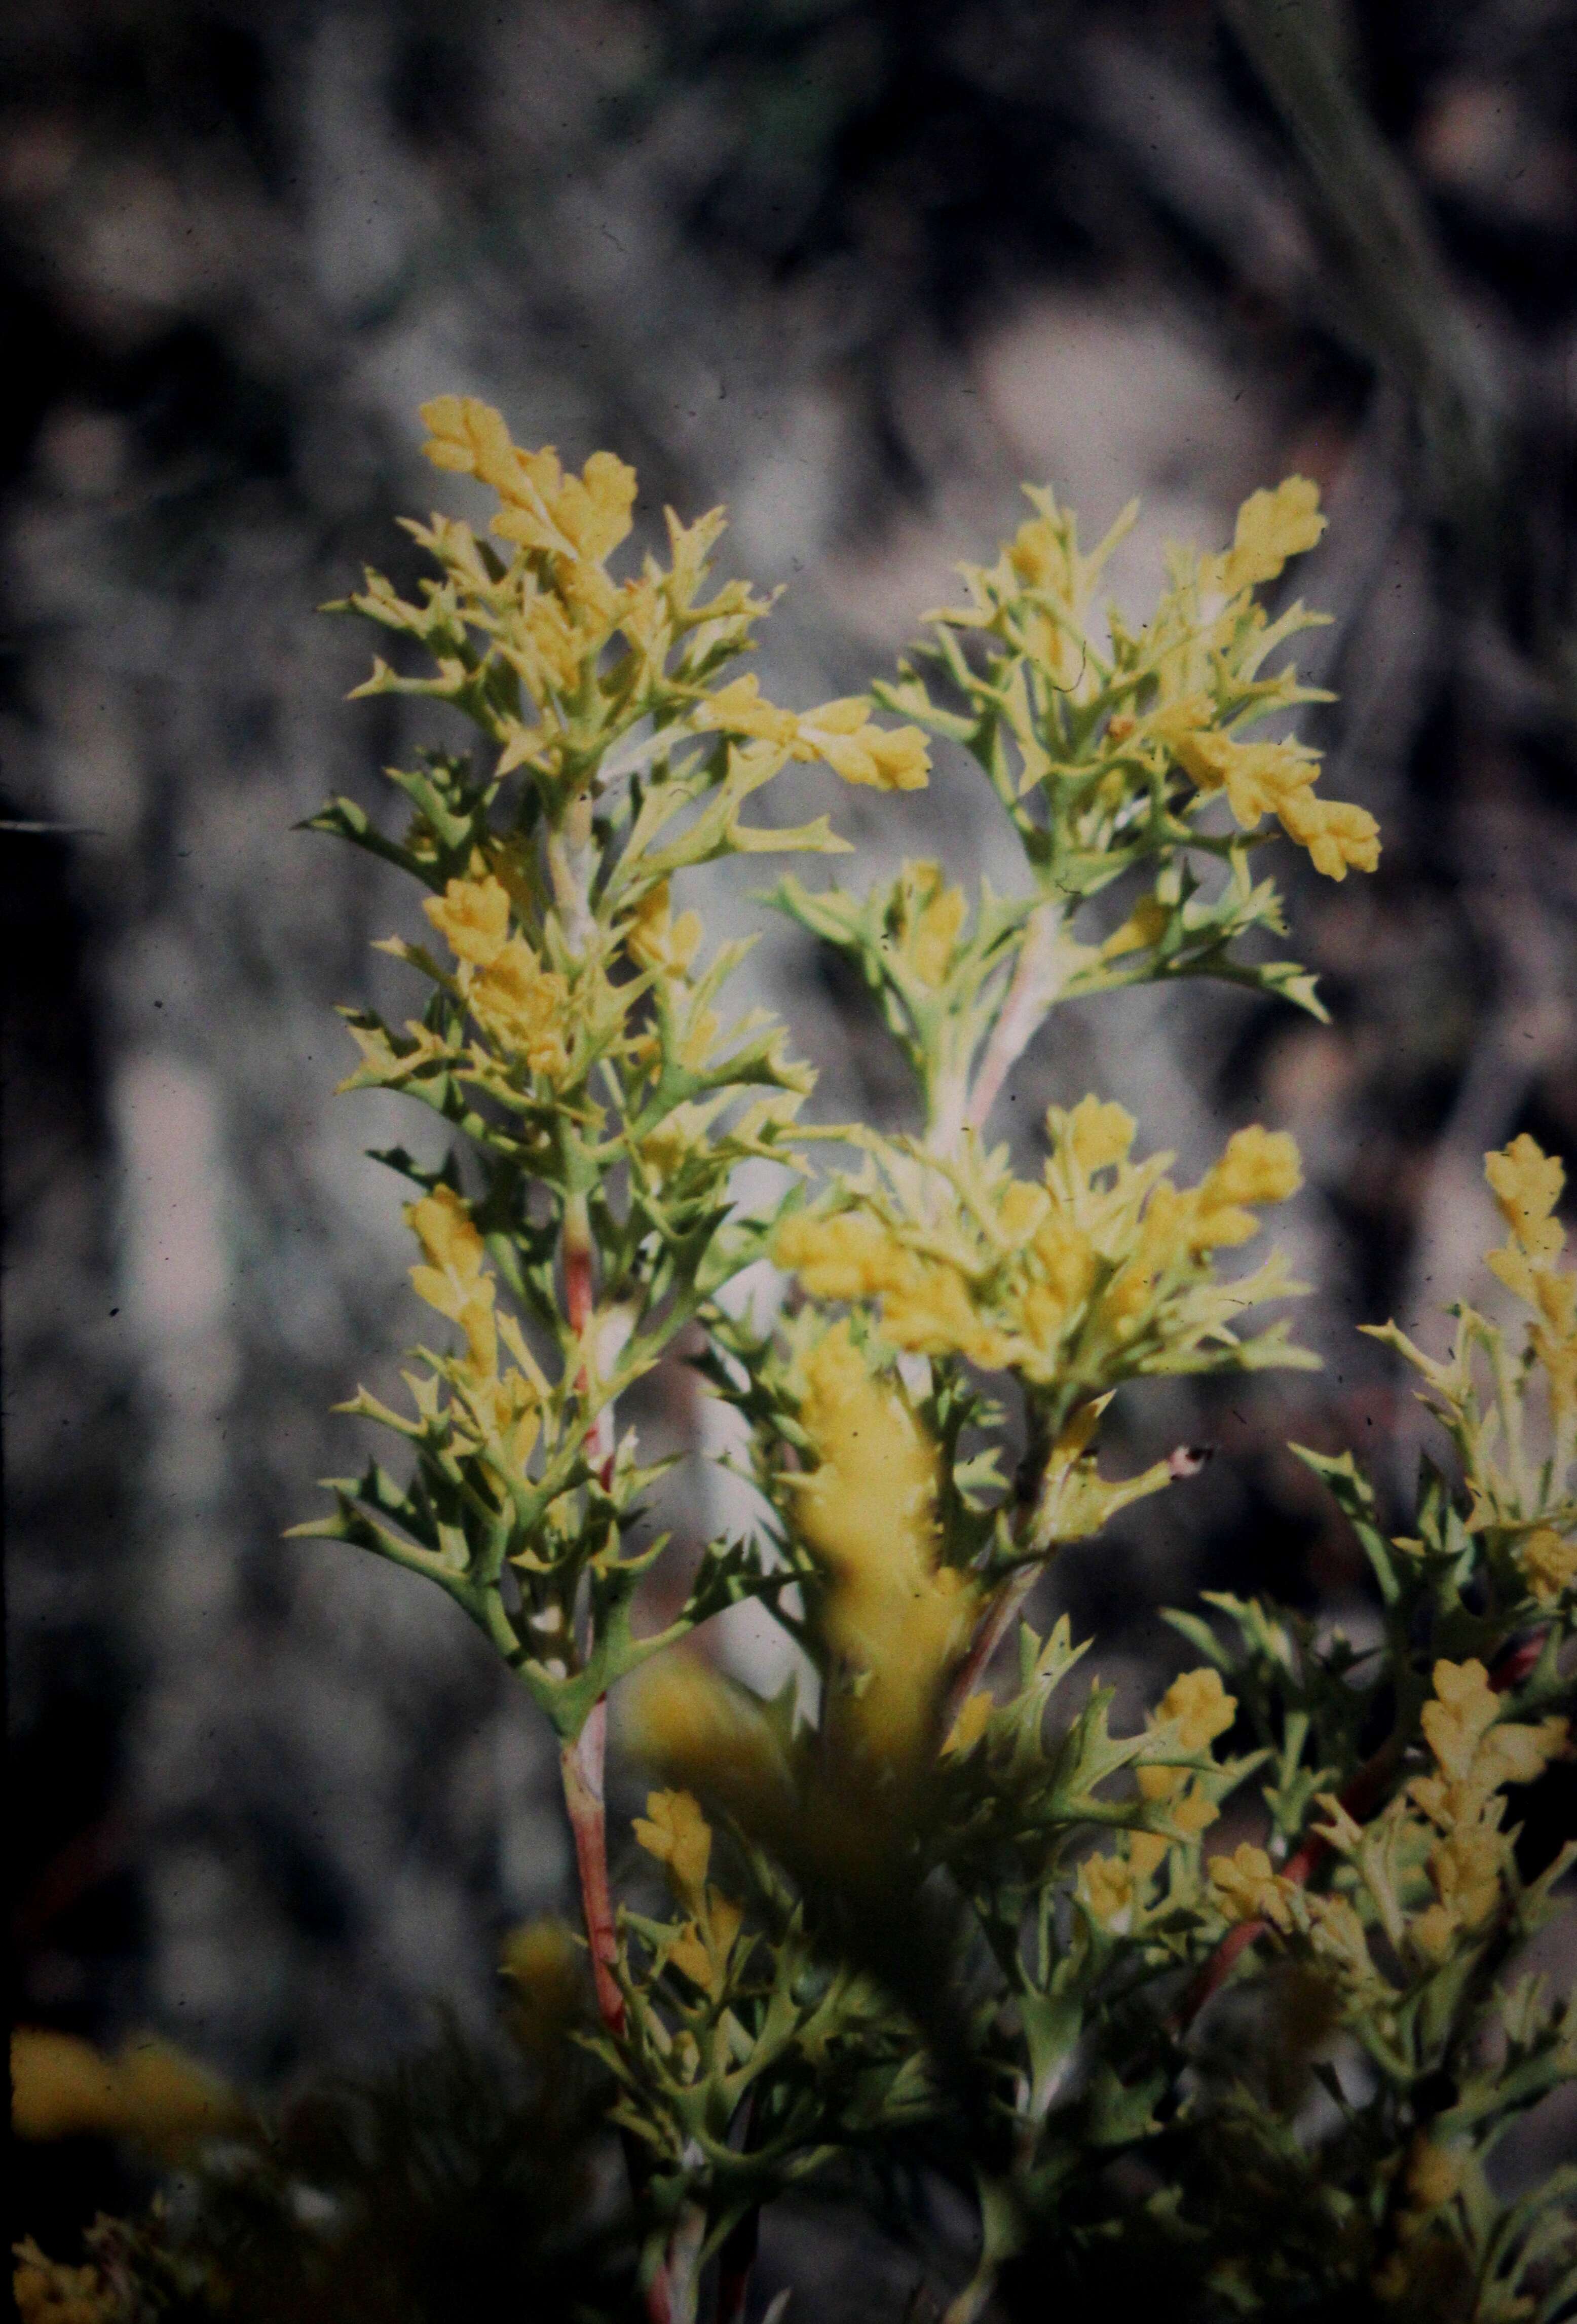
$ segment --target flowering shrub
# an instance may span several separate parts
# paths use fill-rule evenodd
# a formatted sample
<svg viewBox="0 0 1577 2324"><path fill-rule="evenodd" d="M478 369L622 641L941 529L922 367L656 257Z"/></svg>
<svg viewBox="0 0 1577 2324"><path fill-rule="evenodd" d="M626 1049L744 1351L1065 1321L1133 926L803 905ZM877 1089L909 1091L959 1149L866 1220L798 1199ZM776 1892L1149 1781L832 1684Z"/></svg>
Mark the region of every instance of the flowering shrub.
<svg viewBox="0 0 1577 2324"><path fill-rule="evenodd" d="M979 2251L951 2323L1166 2281L1186 2316L1334 2312L1554 2319L1577 2301L1576 2173L1508 2197L1486 2167L1501 2135L1577 2065L1569 2012L1515 1965L1574 1854L1522 1861L1508 1800L1563 1753L1577 1590L1577 1276L1561 1265L1561 1167L1524 1136L1487 1165L1508 1237L1489 1265L1530 1317L1522 1338L1465 1305L1445 1363L1386 1328L1452 1440L1453 1475L1425 1463L1410 1531L1392 1536L1355 1461L1301 1452L1351 1519L1374 1572L1380 1643L1365 1654L1267 1602L1221 1596L1168 1618L1196 1655L1131 1735L1111 1732L1111 1690L1074 1681L1086 1644L1022 1618L1047 1563L1200 1465L1187 1447L1129 1478L1100 1467L1102 1416L1148 1378L1313 1364L1267 1307L1299 1292L1276 1252L1245 1271L1234 1257L1301 1184L1289 1136L1241 1128L1193 1186L1111 1101L1051 1109L1038 1174L1018 1177L987 1125L1013 1063L1061 1001L1139 983L1213 975L1323 1013L1305 969L1264 954L1283 907L1255 851L1287 840L1333 881L1377 865L1372 818L1321 793L1312 749L1259 731L1313 698L1282 650L1316 615L1268 617L1257 593L1321 535L1316 491L1298 477L1246 502L1226 552L1174 551L1153 618L1135 630L1093 595L1125 518L1091 554L1049 493L890 683L796 714L735 671L766 603L707 574L723 515L668 523L668 557L616 579L636 479L608 453L571 475L474 401L427 405L429 456L497 496L488 537L442 515L409 529L438 568L412 603L374 574L348 603L404 644L358 691L427 695L479 729L481 749L390 771L408 812L392 833L342 798L314 820L412 876L427 930L388 942L423 996L405 1023L347 1011L361 1061L345 1086L401 1090L448 1126L442 1160L383 1156L410 1182L415 1290L444 1329L411 1359L404 1408L360 1392L346 1409L402 1440L403 1463L333 1480L333 1508L296 1531L357 1545L438 1583L488 1635L558 1733L596 2004L576 2039L606 2070L651 2318L743 2317L761 2208L810 2182L865 2190L925 2168L975 2198ZM683 875L725 854L846 853L828 821L751 821L754 795L808 761L883 793L924 786L934 737L973 757L1022 848L1022 886L971 899L928 860L866 891L785 876L769 899L850 964L915 1075L921 1127L910 1137L801 1119L815 1077L759 1011L731 1018L726 990L745 946L709 946ZM641 1521L659 1474L617 1413L636 1381L681 1354L739 1416L757 1517L746 1535L702 1544L687 1591L659 1627L643 1618L643 1583L667 1546ZM608 1697L626 1680L630 1741L658 1779L633 1837L667 1878L668 1912L614 1904L603 1798ZM798 1674L768 1702L683 1643L746 1598L782 1626ZM562 1931L522 1932L506 1963L527 2047L564 2041L574 1970ZM767 1259L785 1291L770 1315L742 1279ZM746 1160L779 1164L775 1194L741 1199Z"/></svg>

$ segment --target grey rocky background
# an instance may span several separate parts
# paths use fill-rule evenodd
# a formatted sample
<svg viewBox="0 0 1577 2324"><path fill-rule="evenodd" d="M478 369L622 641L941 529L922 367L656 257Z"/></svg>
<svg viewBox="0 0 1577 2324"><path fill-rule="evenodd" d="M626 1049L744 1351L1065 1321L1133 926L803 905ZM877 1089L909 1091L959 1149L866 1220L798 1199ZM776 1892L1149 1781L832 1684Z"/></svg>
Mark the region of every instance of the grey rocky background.
<svg viewBox="0 0 1577 2324"><path fill-rule="evenodd" d="M395 1185L361 1151L412 1131L382 1100L329 1101L347 1054L330 1004L396 986L368 945L409 908L364 862L290 827L334 788L375 802L381 767L433 732L391 704L346 706L368 641L312 612L371 562L411 569L392 519L449 492L417 458L416 402L445 388L481 393L575 462L609 444L639 466L642 518L731 503L725 563L787 591L765 632L764 687L799 705L885 669L949 575L1018 521L1017 481L1050 478L1098 532L1134 491L1147 506L1116 581L1136 612L1167 534L1224 535L1240 496L1296 467L1320 478L1333 521L1296 586L1336 616L1309 656L1342 700L1317 720L1332 789L1381 816L1382 873L1337 889L1281 865L1334 1026L1205 990L1112 1004L1056 1028L1016 1077L1002 1133L1093 1082L1193 1167L1253 1111L1297 1131L1312 1180L1288 1235L1320 1292L1302 1326L1329 1360L1319 1379L1144 1408L1129 1452L1204 1432L1223 1452L1202 1482L1068 1568L1053 1584L1134 1683L1166 1643L1152 1608L1202 1583L1270 1585L1360 1627L1363 1586L1349 1545L1278 1443L1416 1440L1405 1391L1351 1325L1394 1311L1411 1323L1469 1276L1489 1229L1478 1157L1520 1128L1577 1154L1572 404L1577 349L1577 19L1554 0L1476 0L1450 9L988 0L489 0L248 7L235 0L60 0L0 23L0 180L9 329L0 813L82 830L0 833L8 926L6 1434L18 2009L101 2037L152 2023L254 2082L406 2040L433 1995L482 2023L500 1929L565 1897L567 1862L545 1733L456 1615L392 1571L278 1536L355 1452L335 1398L388 1377L414 1324ZM824 1073L823 1098L902 1120L903 1093L853 999L789 932L768 929L753 973ZM1006 872L968 769L945 764L924 801L879 802L802 778L876 867L907 852ZM647 1425L680 1442L699 1424L681 1383L648 1399ZM719 928L760 917L737 884L705 899Z"/></svg>

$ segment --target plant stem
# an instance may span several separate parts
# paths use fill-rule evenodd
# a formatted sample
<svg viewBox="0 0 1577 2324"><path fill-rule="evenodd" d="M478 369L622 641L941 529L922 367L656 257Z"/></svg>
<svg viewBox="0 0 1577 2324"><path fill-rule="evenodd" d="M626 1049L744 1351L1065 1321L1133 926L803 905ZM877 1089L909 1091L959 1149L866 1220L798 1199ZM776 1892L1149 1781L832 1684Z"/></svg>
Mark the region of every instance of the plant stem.
<svg viewBox="0 0 1577 2324"><path fill-rule="evenodd" d="M719 2253L715 2312L716 2324L744 2324L752 2274L759 2240L759 2209L753 2207L737 2220L724 2241Z"/></svg>
<svg viewBox="0 0 1577 2324"><path fill-rule="evenodd" d="M624 2003L613 1972L617 1944L607 1867L604 1781L607 1711L605 1696L597 1699L577 1739L562 1747L560 1757L564 1795L575 1844L584 1916L591 1957L599 2012L608 2032L617 2039L624 2029Z"/></svg>
<svg viewBox="0 0 1577 2324"><path fill-rule="evenodd" d="M982 1620L969 1650L952 1679L945 1700L942 1726L943 1740L949 1735L963 1706L986 1672L996 1653L1020 1612L1041 1570L1034 1565L1022 1568L1006 1585Z"/></svg>
<svg viewBox="0 0 1577 2324"><path fill-rule="evenodd" d="M1055 1004L1065 977L1059 945L1064 917L1062 908L1047 903L1038 908L1028 920L1011 982L991 1034L967 1102L964 1118L969 1128L982 1130L1007 1075Z"/></svg>
<svg viewBox="0 0 1577 2324"><path fill-rule="evenodd" d="M1020 1567L985 1614L964 1660L954 1674L945 1702L943 1736L945 1740L970 1693L974 1690L1022 1609L1034 1584L1045 1570L1045 1562ZM1209 1446L1177 1446L1167 1458L1167 1466L1174 1480L1182 1481L1198 1474L1212 1455ZM1042 1545L1047 1553L1056 1546L1054 1541ZM1033 1522L1027 1530L1033 1544Z"/></svg>

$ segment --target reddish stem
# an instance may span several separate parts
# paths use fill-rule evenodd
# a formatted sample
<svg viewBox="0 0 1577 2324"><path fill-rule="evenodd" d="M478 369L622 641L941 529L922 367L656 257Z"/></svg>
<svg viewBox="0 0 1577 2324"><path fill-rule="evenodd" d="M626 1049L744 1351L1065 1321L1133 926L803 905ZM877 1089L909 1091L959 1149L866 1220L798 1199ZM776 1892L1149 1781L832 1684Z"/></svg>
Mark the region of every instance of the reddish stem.
<svg viewBox="0 0 1577 2324"><path fill-rule="evenodd" d="M943 1741L951 1732L963 1706L980 1682L1021 1609L1042 1568L1031 1565L1021 1569L1010 1582L982 1620L966 1655L956 1671L946 1693L942 1721Z"/></svg>
<svg viewBox="0 0 1577 2324"><path fill-rule="evenodd" d="M1019 1615L1045 1566L1044 1561L1020 1568L987 1612L949 1686L945 1702L943 1736L945 1741L966 1700L978 1684ZM1176 1482L1198 1475L1212 1457L1212 1446L1177 1446L1168 1457L1167 1465Z"/></svg>
<svg viewBox="0 0 1577 2324"><path fill-rule="evenodd" d="M716 2324L744 2324L752 2274L759 2240L759 2210L753 2208L734 2223L719 2251L715 2309Z"/></svg>
<svg viewBox="0 0 1577 2324"><path fill-rule="evenodd" d="M1266 1932L1269 1923L1262 1918L1236 1923L1221 1941L1184 1999L1173 2021L1175 2033L1183 2033L1223 1983L1244 1951ZM1382 1801L1397 1755L1389 1744L1367 1761L1340 1797L1341 1809L1355 1821L1365 1822ZM1522 1682L1536 1665L1545 1645L1545 1633L1538 1632L1505 1654L1489 1674L1489 1684L1495 1692L1509 1692ZM1318 1831L1309 1833L1284 1867L1281 1877L1296 1886L1305 1885L1330 1850L1331 1842Z"/></svg>
<svg viewBox="0 0 1577 2324"><path fill-rule="evenodd" d="M594 1706L576 1740L564 1745L560 1756L564 1795L575 1843L583 1907L599 2011L605 2028L616 2039L623 2034L624 2001L613 1973L617 1942L607 1866L604 1775L606 1737L606 1698L602 1696Z"/></svg>

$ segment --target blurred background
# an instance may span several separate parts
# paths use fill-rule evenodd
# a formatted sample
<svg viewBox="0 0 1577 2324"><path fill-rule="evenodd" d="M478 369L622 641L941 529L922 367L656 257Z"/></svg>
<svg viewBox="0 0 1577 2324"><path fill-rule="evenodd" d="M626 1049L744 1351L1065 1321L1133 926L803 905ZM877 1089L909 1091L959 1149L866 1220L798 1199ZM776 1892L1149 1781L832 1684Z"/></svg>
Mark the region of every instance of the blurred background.
<svg viewBox="0 0 1577 2324"><path fill-rule="evenodd" d="M417 402L442 390L479 393L574 463L609 445L641 471L640 525L730 503L722 567L785 588L760 665L768 693L803 706L885 671L950 578L1020 521L1019 480L1051 481L1096 537L1134 492L1146 512L1113 576L1129 613L1143 615L1167 536L1225 540L1240 498L1296 468L1319 480L1333 521L1293 586L1333 616L1303 659L1341 698L1311 719L1331 790L1381 818L1381 872L1333 888L1281 850L1276 863L1334 1023L1204 987L1065 1012L1018 1072L1011 1123L1098 1086L1193 1167L1251 1115L1296 1132L1311 1182L1289 1227L1322 1375L1141 1404L1116 1459L1204 1434L1222 1452L1202 1480L1065 1562L1049 1585L1134 1696L1168 1647L1153 1609L1204 1587L1270 1587L1357 1635L1369 1617L1353 1546L1281 1443L1396 1443L1381 1475L1397 1490L1419 1443L1407 1391L1352 1325L1394 1313L1411 1327L1472 1280L1490 1229L1480 1155L1521 1130L1577 1153L1577 578L1572 559L1577 327L1577 15L1566 0L57 0L0 23L0 193L13 418L4 440L0 875L12 952L7 1041L6 1463L15 2010L103 2040L152 2025L259 2089L408 2042L431 1997L484 2024L502 1929L569 1895L548 1733L454 1609L349 1550L279 1540L363 1448L329 1404L392 1369L415 1326L397 1184L362 1151L414 1131L392 1101L329 1098L351 1056L330 1004L401 991L368 943L410 915L374 866L293 827L332 789L379 805L380 768L439 732L399 700L346 706L371 639L313 612L373 562L408 580L415 563L392 519L453 494L418 457ZM768 928L752 973L825 1075L816 1103L902 1123L908 1099L859 1001L792 930ZM873 872L915 853L1008 876L977 774L944 753L925 798L884 803L808 770L784 813L834 812ZM682 1445L705 1425L681 1380L645 1399L648 1431ZM699 899L717 933L763 919L741 884ZM675 1506L693 1534L715 1512L692 1469ZM1537 1812L1572 1821L1570 1784Z"/></svg>

